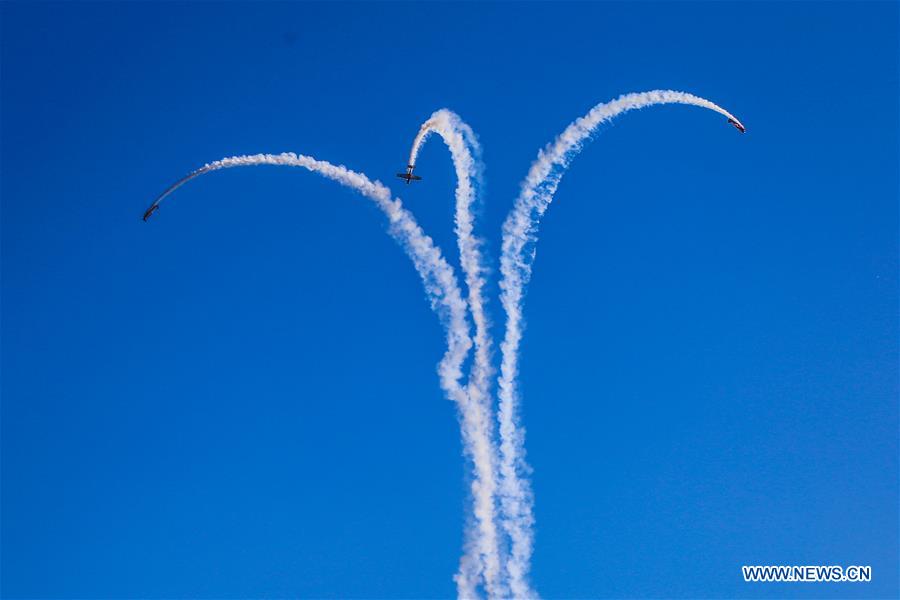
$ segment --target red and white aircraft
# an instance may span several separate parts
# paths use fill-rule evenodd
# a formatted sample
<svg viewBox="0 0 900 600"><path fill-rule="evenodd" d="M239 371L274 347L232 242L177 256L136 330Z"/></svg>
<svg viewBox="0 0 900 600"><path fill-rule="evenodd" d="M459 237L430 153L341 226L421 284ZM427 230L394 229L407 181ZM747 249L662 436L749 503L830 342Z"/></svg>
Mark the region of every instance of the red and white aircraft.
<svg viewBox="0 0 900 600"><path fill-rule="evenodd" d="M732 124L732 125L742 133L745 133L745 127L738 121L736 119L728 118L728 123Z"/></svg>
<svg viewBox="0 0 900 600"><path fill-rule="evenodd" d="M415 167L414 165L408 165L406 173L397 173L396 175L397 177L405 180L408 185L412 181L422 180L422 177L412 174Z"/></svg>

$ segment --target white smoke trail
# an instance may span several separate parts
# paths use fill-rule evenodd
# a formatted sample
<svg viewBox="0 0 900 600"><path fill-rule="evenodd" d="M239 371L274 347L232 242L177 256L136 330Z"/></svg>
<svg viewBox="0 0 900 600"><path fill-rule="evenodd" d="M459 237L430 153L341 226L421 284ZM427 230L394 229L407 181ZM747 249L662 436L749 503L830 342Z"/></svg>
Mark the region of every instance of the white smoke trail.
<svg viewBox="0 0 900 600"><path fill-rule="evenodd" d="M305 168L353 189L374 201L390 221L390 231L412 260L423 281L431 306L439 315L446 330L448 349L438 368L442 387L449 397L456 402L463 421L463 444L465 452L475 464L491 464L494 454L489 437L486 441L480 431L491 425L489 415L483 415L479 407L470 402L467 391L461 382L463 364L472 345L466 316L467 306L461 295L453 268L448 264L431 238L426 236L411 213L403 207L399 199L393 199L390 190L379 182L370 180L363 174L306 156L289 153L276 154L263 154L231 157L209 163L173 184L158 197L150 208L159 206L160 202L183 184L203 174L225 168L262 165L281 165ZM457 581L461 597L472 598L476 596L477 579Z"/></svg>
<svg viewBox="0 0 900 600"><path fill-rule="evenodd" d="M519 423L518 393L516 389L518 353L523 331L523 289L530 279L540 218L548 208L561 179L571 161L598 126L624 112L653 105L674 103L694 105L715 111L739 123L735 117L710 101L687 93L665 90L657 90L641 93L626 94L611 102L599 104L567 127L554 141L541 151L531 166L513 207L503 226L501 258L501 302L507 316L507 327L501 348L502 356L499 386L500 474L502 525L511 542L510 553L506 567L512 595L518 599L535 595L528 581L533 542L533 501L524 449L524 430Z"/></svg>
<svg viewBox="0 0 900 600"><path fill-rule="evenodd" d="M468 434L479 439L484 446L490 449L490 460L475 465L475 478L471 486L475 504L476 531L466 533L470 537L474 537L461 561L457 581L465 582L481 576L490 597L504 597L506 592L501 583L501 559L497 528L495 499L497 487L496 452L492 431L490 387L493 370L491 363L491 342L483 295L485 281L484 264L481 251L482 241L474 232L474 219L472 207L480 187L483 169L480 146L472 129L457 115L446 108L435 112L421 127L412 144L408 165L415 166L419 152L426 139L433 133L440 136L450 151L457 179L455 220L460 259L468 290L468 300L475 328L475 357L468 385L469 399L479 419L463 425L475 429ZM469 552L478 551L479 561L475 562ZM472 585L460 583L460 592ZM481 573L468 571L474 566L480 568Z"/></svg>

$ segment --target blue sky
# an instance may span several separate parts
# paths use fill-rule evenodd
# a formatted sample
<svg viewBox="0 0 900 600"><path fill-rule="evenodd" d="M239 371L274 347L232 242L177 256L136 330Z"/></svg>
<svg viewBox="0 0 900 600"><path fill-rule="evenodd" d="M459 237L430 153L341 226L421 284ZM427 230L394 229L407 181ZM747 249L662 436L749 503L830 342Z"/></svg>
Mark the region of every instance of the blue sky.
<svg viewBox="0 0 900 600"><path fill-rule="evenodd" d="M451 165L444 146L433 139L420 154L421 186L394 185L417 127L436 109L448 106L473 126L483 144L488 190L479 226L493 260L498 257L500 225L537 150L592 105L626 92L668 87L704 96L737 114L749 128L741 137L718 116L689 106L658 107L625 115L603 130L574 162L545 218L527 301L521 384L537 519L533 583L545 597L897 597L898 591L898 9L897 3L449 4L4 4L2 10L2 588L3 597L452 597L468 498L454 405L442 397L435 372L444 338L412 268L369 200L305 172L270 167L214 173L179 190L147 225L139 217L151 199L173 180L209 160L240 153L295 151L349 166L391 185L456 266ZM863 564L874 568L871 584L744 584L743 564ZM489 288L495 336L503 334L494 276Z"/></svg>

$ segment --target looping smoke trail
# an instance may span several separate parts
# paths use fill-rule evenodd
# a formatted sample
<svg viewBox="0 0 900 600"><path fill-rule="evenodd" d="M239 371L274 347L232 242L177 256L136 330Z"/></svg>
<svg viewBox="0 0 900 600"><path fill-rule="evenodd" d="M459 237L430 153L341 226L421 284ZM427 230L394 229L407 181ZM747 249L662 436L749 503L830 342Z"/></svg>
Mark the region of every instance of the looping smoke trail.
<svg viewBox="0 0 900 600"><path fill-rule="evenodd" d="M495 496L497 488L496 449L492 433L490 386L493 373L491 362L491 342L483 295L485 280L485 269L481 251L482 240L474 234L474 219L472 208L482 184L481 148L473 131L459 116L446 108L435 112L421 127L412 145L408 165L415 166L420 148L432 133L440 136L450 151L457 179L455 225L461 262L468 291L468 300L475 328L475 359L467 388L474 412L478 418L463 424L487 451L475 464L475 479L471 485L475 504L476 531L467 532L468 539L474 537L461 560L459 571L456 578L461 596L468 597L464 590L474 589L478 577L483 577L485 587L490 597L505 597L507 593L501 582L501 561L496 520ZM469 553L475 549L480 556L476 564ZM471 572L473 566L482 572Z"/></svg>
<svg viewBox="0 0 900 600"><path fill-rule="evenodd" d="M529 468L525 460L524 431L519 422L516 382L518 371L518 353L523 331L523 291L531 276L539 220L549 206L559 183L569 164L598 126L624 112L658 104L678 103L697 106L715 111L739 123L736 117L708 100L687 93L667 90L656 90L642 93L626 94L611 102L599 104L567 127L554 141L541 151L529 170L513 208L503 226L501 258L501 303L507 315L507 327L501 348L502 358L499 384L500 482L502 525L511 542L510 553L506 567L513 597L520 598L534 596L528 580L533 541L533 498L528 478Z"/></svg>
<svg viewBox="0 0 900 600"><path fill-rule="evenodd" d="M445 260L431 238L426 236L411 213L403 207L399 199L392 199L390 190L378 181L372 182L365 175L306 156L289 153L276 154L263 154L231 157L210 163L194 171L169 187L158 197L151 207L157 206L168 196L185 183L203 174L225 168L262 165L279 165L301 167L354 189L375 202L388 218L392 235L401 245L412 260L423 282L432 307L438 314L446 330L448 348L438 368L442 389L457 405L465 425L462 434L464 450L475 464L489 464L494 453L490 438L485 438L482 432L491 425L490 418L469 400L469 394L461 382L463 364L472 346L467 318L467 305L461 294L453 269ZM476 597L477 580L458 582L460 595L469 598ZM473 485L473 493L479 498L482 492ZM472 572L476 567L467 565L465 571Z"/></svg>
<svg viewBox="0 0 900 600"><path fill-rule="evenodd" d="M389 219L391 234L401 245L412 260L424 283L432 308L438 313L446 327L450 349L442 364L441 374L454 382L454 400L461 402L465 401L464 390L458 382L462 375L461 365L472 345L466 314L467 306L461 295L453 268L445 260L431 238L424 233L411 213L403 207L400 199L392 199L390 190L378 181L372 181L363 174L307 156L291 153L261 154L230 157L209 163L187 175L170 186L156 199L152 206L157 206L168 196L187 182L204 174L221 169L246 166L275 165L301 167L351 188L374 201Z"/></svg>

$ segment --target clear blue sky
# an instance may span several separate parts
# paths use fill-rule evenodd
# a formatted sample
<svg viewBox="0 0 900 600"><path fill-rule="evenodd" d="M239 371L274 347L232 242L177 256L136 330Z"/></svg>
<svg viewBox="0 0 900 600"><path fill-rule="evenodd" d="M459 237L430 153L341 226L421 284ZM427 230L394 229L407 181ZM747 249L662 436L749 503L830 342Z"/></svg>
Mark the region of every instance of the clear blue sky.
<svg viewBox="0 0 900 600"><path fill-rule="evenodd" d="M447 106L473 125L485 149L487 192L480 228L496 260L500 225L537 150L595 103L632 91L666 87L700 94L736 113L749 128L743 137L710 112L678 105L630 113L604 129L574 163L543 223L534 278L527 297L522 384L537 520L533 583L545 597L897 597L898 591L898 7L896 3L513 4L2 4L2 596L6 597L451 597L468 501L455 409L441 394L435 371L444 340L409 261L387 234L383 217L366 199L306 172L272 167L215 173L180 190L147 225L139 219L150 200L173 180L206 161L237 153L297 151L361 170L392 185L456 265L449 153L434 139L420 155L421 186L395 185L412 137L432 111ZM860 564L874 567L872 584L744 584L742 564ZM493 277L491 310L498 337L503 322Z"/></svg>

